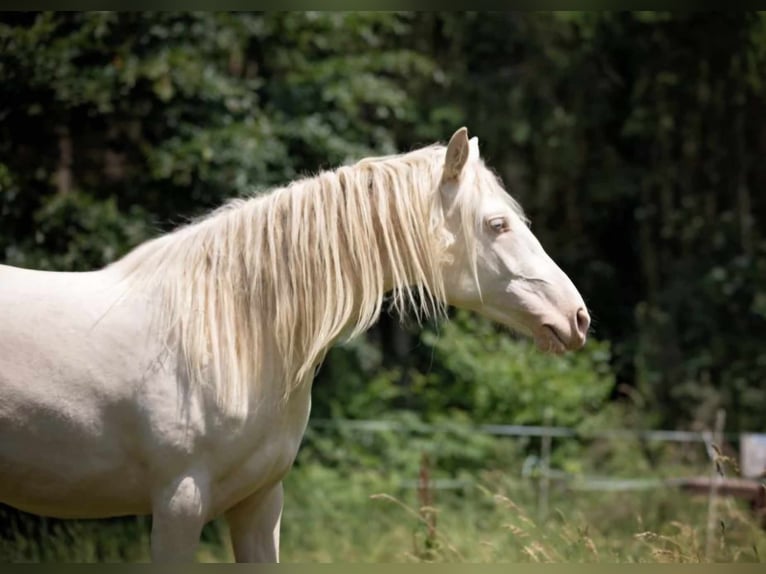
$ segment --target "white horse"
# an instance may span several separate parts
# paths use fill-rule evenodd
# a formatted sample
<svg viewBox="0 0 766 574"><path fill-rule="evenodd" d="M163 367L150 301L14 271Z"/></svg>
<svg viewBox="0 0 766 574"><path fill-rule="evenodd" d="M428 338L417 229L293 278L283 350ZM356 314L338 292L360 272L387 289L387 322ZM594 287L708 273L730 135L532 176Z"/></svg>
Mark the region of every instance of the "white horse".
<svg viewBox="0 0 766 574"><path fill-rule="evenodd" d="M375 321L388 294L399 311L412 310L419 318L442 314L448 304L471 309L534 338L543 350L558 352L583 346L590 320L579 292L532 235L520 209L480 159L477 140L461 127L445 147L435 145L406 154L369 159L290 184L265 195L234 202L198 222L141 245L119 261L95 272L55 273L0 266L0 501L26 511L54 517L89 518L152 513L151 548L153 560L193 560L203 524L225 514L237 561L278 561L283 479L294 461L309 416L311 383L316 368L333 342L362 332Z"/></svg>

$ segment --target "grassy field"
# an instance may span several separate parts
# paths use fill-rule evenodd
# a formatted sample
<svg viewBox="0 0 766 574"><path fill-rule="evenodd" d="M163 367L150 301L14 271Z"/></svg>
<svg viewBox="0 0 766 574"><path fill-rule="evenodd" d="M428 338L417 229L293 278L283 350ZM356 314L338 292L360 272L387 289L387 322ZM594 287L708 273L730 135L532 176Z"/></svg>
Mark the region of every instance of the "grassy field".
<svg viewBox="0 0 766 574"><path fill-rule="evenodd" d="M294 489L285 510L283 555L285 561L308 561L569 562L651 562L762 561L766 554L766 534L755 524L746 506L735 500L721 499L710 554L706 553L707 498L688 496L669 489L626 493L590 493L552 492L550 510L545 518L538 517L532 489L499 473L486 473L480 483L463 494L437 494L432 507L420 508L415 491L381 491L375 495L375 475L353 477L314 477L315 484L337 483L334 488L310 493L311 480L299 475L302 488ZM321 468L312 470L323 475Z"/></svg>
<svg viewBox="0 0 766 574"><path fill-rule="evenodd" d="M766 557L766 533L759 529L743 503L722 498L711 547L706 548L707 498L693 497L668 489L623 493L574 493L552 488L548 516L538 517L533 483L523 483L500 472L487 472L477 477L477 483L460 492L431 492L431 506L422 509L416 489L402 488L398 479L382 477L378 470L341 471L313 464L297 467L287 480L282 537L283 562L566 562L760 562ZM32 520L25 516L6 512L1 521L0 561L148 561L149 518L84 521ZM232 560L225 525L216 521L206 527L198 555L201 561Z"/></svg>

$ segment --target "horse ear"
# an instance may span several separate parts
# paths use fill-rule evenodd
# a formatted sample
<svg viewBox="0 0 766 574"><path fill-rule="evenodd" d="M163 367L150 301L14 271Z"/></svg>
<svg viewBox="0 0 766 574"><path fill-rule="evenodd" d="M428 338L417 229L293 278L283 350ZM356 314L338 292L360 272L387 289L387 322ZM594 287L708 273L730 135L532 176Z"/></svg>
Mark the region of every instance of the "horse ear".
<svg viewBox="0 0 766 574"><path fill-rule="evenodd" d="M466 163L469 157L470 147L468 137L468 132L466 127L460 127L453 135L448 143L444 167L444 180L458 180Z"/></svg>

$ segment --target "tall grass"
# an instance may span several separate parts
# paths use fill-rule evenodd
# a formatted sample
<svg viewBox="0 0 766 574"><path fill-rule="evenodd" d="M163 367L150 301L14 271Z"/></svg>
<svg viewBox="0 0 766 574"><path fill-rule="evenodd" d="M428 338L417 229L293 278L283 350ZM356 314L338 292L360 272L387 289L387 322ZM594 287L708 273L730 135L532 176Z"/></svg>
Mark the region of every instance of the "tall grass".
<svg viewBox="0 0 766 574"><path fill-rule="evenodd" d="M536 482L520 480L504 471L485 472L472 477L474 481L459 491L430 491L425 499L422 490L402 487L401 475L374 468L330 467L314 463L298 465L287 479L282 538L282 559L286 562L696 562L763 561L766 556L766 537L742 502L721 498L713 547L706 550L707 499L664 489L615 493L575 492L553 485L547 516L538 515ZM0 516L0 561L43 561L47 562L148 561L150 521L147 517L101 521L70 521L42 520L2 509ZM226 528L222 521L207 525L197 557L204 562L232 560Z"/></svg>
<svg viewBox="0 0 766 574"><path fill-rule="evenodd" d="M336 496L352 483L375 485L375 476L315 476L316 496L324 501L318 506L308 498L310 482L305 482L286 506L283 557L285 561L525 562L760 562L766 554L766 537L742 502L731 499L719 499L719 523L712 552L706 555L707 499L668 490L613 493L574 493L564 490L552 492L549 515L540 518L532 485L513 480L501 473L488 473L479 478L479 484L461 492L437 492L430 507L422 507L415 490L382 490L372 495ZM295 476L295 482L303 481L305 476Z"/></svg>

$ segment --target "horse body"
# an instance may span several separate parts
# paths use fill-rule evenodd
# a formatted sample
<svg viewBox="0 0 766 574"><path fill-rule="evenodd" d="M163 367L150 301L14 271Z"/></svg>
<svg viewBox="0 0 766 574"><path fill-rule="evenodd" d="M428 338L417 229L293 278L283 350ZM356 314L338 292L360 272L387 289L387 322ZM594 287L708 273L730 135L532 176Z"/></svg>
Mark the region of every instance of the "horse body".
<svg viewBox="0 0 766 574"><path fill-rule="evenodd" d="M105 511L116 510L122 515L146 508L146 498L137 504L136 485L142 482L143 465L131 464L127 453L135 449L139 438L136 432L136 405L130 400L143 375L137 354L147 337L131 310L117 306L108 313L114 282L105 271L86 273L54 273L16 269L3 266L0 270L0 307L3 311L3 326L0 338L0 386L3 390L0 406L0 489L3 500L25 510L56 516L97 516Z"/></svg>
<svg viewBox="0 0 766 574"><path fill-rule="evenodd" d="M362 332L376 320L388 293L397 309L411 308L419 318L441 313L448 303L472 309L534 338L542 349L558 352L584 344L589 322L580 294L530 233L519 208L478 158L478 144L461 128L445 148L433 147L390 158L369 159L227 207L206 219L149 242L103 270L84 273L53 273L0 266L0 502L48 516L89 518L152 513L152 558L159 560L192 560L204 522L225 514L237 561L278 561L283 478L293 464L309 418L313 372L335 340Z"/></svg>
<svg viewBox="0 0 766 574"><path fill-rule="evenodd" d="M20 509L43 515L64 518L92 518L153 513L175 495L174 486L193 479L198 505L195 523L200 525L254 495L269 491L280 481L293 462L308 419L310 398L307 386L284 401L279 385L263 381L252 394L253 409L245 416L224 410L205 388L188 385L174 352L157 353L163 342L152 327L151 297L125 297L119 267L84 273L55 273L0 266L0 307L4 321L0 339L0 500Z"/></svg>

